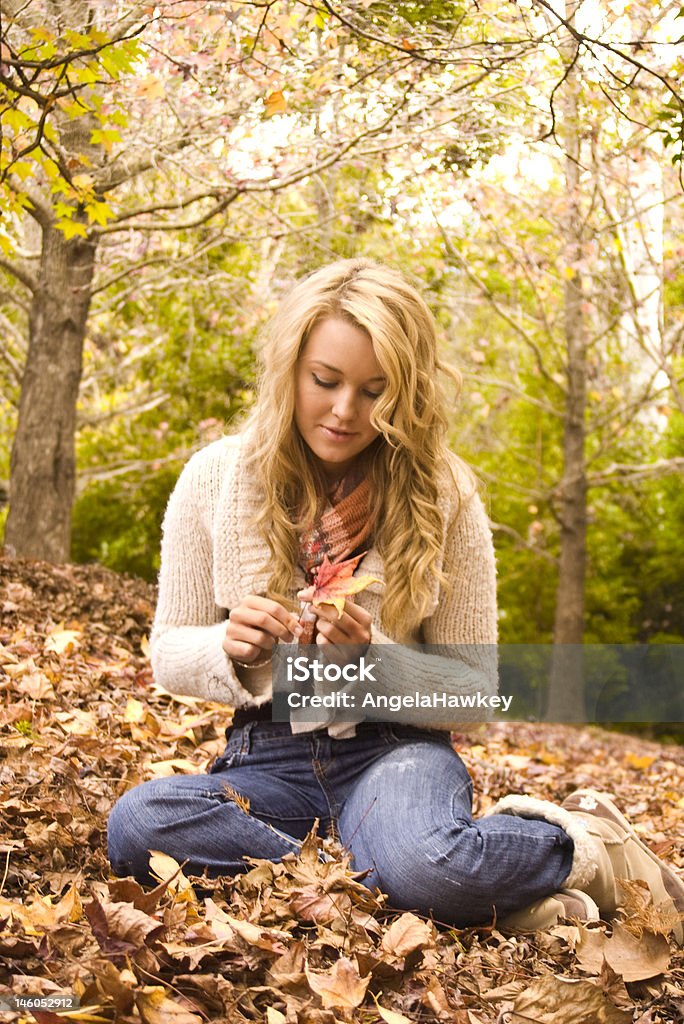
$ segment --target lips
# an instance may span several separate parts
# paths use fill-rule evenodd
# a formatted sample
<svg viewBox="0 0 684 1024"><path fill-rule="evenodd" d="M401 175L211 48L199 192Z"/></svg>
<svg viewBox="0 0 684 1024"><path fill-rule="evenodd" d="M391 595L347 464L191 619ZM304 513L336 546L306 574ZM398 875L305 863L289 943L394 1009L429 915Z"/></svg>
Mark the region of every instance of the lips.
<svg viewBox="0 0 684 1024"><path fill-rule="evenodd" d="M342 441L355 437L355 432L340 431L321 424L321 429L326 436L333 440Z"/></svg>

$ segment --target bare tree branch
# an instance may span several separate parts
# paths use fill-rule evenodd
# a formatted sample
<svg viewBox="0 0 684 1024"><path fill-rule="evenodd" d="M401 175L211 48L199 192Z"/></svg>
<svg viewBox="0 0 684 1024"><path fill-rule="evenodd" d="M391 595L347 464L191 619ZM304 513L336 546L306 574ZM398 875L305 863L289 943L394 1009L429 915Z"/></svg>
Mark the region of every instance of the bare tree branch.
<svg viewBox="0 0 684 1024"><path fill-rule="evenodd" d="M541 375L562 394L566 395L566 390L562 384L552 376L546 367L541 350L536 342L531 336L497 301L483 282L474 273L466 261L452 244L443 226L435 216L436 223L448 252L460 265L468 278L478 289L498 315L518 334L534 354L537 367Z"/></svg>
<svg viewBox="0 0 684 1024"><path fill-rule="evenodd" d="M85 427L91 427L108 422L119 417L136 415L153 410L168 401L171 396L166 392L159 392L140 402L134 402L128 405L117 407L107 411L89 414L85 413L79 416L77 420L79 429Z"/></svg>
<svg viewBox="0 0 684 1024"><path fill-rule="evenodd" d="M601 472L587 477L589 487L603 486L618 481L622 483L655 478L671 474L684 474L684 457L674 457L658 459L651 463L641 464L633 464L613 463Z"/></svg>
<svg viewBox="0 0 684 1024"><path fill-rule="evenodd" d="M527 403L541 410L548 415L560 420L564 419L562 411L550 404L529 394L528 392L509 381L496 378L486 378L479 374L473 374L463 373L464 379L470 380L479 385L496 387L497 389L508 392L520 398Z"/></svg>
<svg viewBox="0 0 684 1024"><path fill-rule="evenodd" d="M142 231L169 231L190 230L205 224L224 210L236 200L245 189L237 188L226 195L204 214L194 219L181 222L176 221L172 222L161 221L147 222L143 221L135 224L135 230ZM100 236L131 230L131 225L125 223L107 224L101 228L93 229L92 234Z"/></svg>
<svg viewBox="0 0 684 1024"><path fill-rule="evenodd" d="M82 493L86 486L92 483L109 480L117 477L135 473L148 473L152 469L157 469L162 466L172 464L184 464L194 452L203 446L199 444L189 448L177 451L168 456L153 459L129 460L98 468L87 468L79 472L77 484L77 493Z"/></svg>
<svg viewBox="0 0 684 1024"><path fill-rule="evenodd" d="M36 280L28 269L19 265L3 255L0 255L0 267L9 273L33 293L37 292L38 284Z"/></svg>
<svg viewBox="0 0 684 1024"><path fill-rule="evenodd" d="M506 524L498 523L490 521L490 526L493 532L497 533L502 533L513 538L517 546L528 550L547 561L554 566L558 566L558 559L549 552L533 544L527 540L513 528Z"/></svg>

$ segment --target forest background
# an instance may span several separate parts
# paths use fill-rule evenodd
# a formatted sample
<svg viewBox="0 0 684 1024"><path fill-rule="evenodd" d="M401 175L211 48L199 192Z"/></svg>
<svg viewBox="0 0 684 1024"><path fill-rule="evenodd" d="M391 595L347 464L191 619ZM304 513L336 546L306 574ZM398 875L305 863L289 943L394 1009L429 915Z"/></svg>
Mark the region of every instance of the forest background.
<svg viewBox="0 0 684 1024"><path fill-rule="evenodd" d="M474 465L484 484L498 555L501 640L505 643L681 643L684 638L682 440L684 436L684 210L681 178L684 108L681 92L683 7L648 0L377 2L125 2L3 0L0 69L2 219L0 223L0 460L7 551L34 559L91 561L154 580L163 510L179 469L192 452L225 431L253 399L259 338L280 297L297 277L337 257L368 255L399 268L420 288L437 316L445 356L463 372L463 392L453 406L450 445ZM556 717L573 717L571 686L556 691Z"/></svg>

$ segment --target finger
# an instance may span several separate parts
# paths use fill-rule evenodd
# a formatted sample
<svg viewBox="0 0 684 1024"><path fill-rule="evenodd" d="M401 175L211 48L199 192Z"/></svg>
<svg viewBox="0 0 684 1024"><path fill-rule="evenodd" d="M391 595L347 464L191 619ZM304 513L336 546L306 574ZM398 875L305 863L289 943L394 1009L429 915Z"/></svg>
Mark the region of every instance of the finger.
<svg viewBox="0 0 684 1024"><path fill-rule="evenodd" d="M236 611L249 611L257 614L266 615L279 622L290 629L294 629L298 621L296 614L286 608L277 601L257 595L249 595L237 606Z"/></svg>
<svg viewBox="0 0 684 1024"><path fill-rule="evenodd" d="M224 640L223 647L224 651L231 659L235 659L249 664L260 659L269 652L258 645L251 644L239 641L234 641Z"/></svg>
<svg viewBox="0 0 684 1024"><path fill-rule="evenodd" d="M363 623L370 623L371 617L369 613L363 608L352 600L348 599L344 602L341 616L336 606L329 602L323 602L311 605L312 609L316 615L331 621L340 621L346 616Z"/></svg>
<svg viewBox="0 0 684 1024"><path fill-rule="evenodd" d="M230 611L229 618L230 622L241 627L245 626L259 630L274 638L290 642L294 636L301 634L301 627L296 616L273 601L266 604L260 603L243 604Z"/></svg>
<svg viewBox="0 0 684 1024"><path fill-rule="evenodd" d="M322 636L329 642L347 646L351 644L356 644L366 641L363 632L351 619L330 621L319 619L317 625L317 633Z"/></svg>
<svg viewBox="0 0 684 1024"><path fill-rule="evenodd" d="M327 636L339 635L341 638L340 642L367 643L370 639L372 619L369 613L357 606L353 606L356 614L352 615L346 611L338 620L336 610L332 609L333 615L322 613L317 619L317 629ZM333 633L330 629L336 629L338 634Z"/></svg>
<svg viewBox="0 0 684 1024"><path fill-rule="evenodd" d="M231 624L227 632L227 637L229 641L237 643L243 643L268 650L272 649L276 641L274 637L265 631L242 625Z"/></svg>
<svg viewBox="0 0 684 1024"><path fill-rule="evenodd" d="M362 625L370 627L372 620L370 613L364 608L352 600L346 600L343 613Z"/></svg>

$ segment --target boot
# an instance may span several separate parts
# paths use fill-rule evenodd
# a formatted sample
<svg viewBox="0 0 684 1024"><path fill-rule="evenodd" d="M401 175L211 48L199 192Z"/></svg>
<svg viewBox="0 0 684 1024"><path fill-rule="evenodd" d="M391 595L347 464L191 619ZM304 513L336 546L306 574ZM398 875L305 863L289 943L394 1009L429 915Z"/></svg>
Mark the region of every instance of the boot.
<svg viewBox="0 0 684 1024"><path fill-rule="evenodd" d="M511 795L500 801L489 813L507 813L529 818L539 818L560 826L574 841L573 865L563 888L580 890L595 902L601 914L609 917L614 914L620 902L619 879L641 879L648 885L655 906L659 908L665 917L672 920L672 932L678 945L684 944L684 883L677 873L644 845L609 796L586 788L572 794L560 806L530 797Z"/></svg>
<svg viewBox="0 0 684 1024"><path fill-rule="evenodd" d="M571 918L583 922L600 920L600 915L597 905L590 896L576 889L563 889L503 918L496 926L502 930L535 931L550 928L561 920Z"/></svg>

